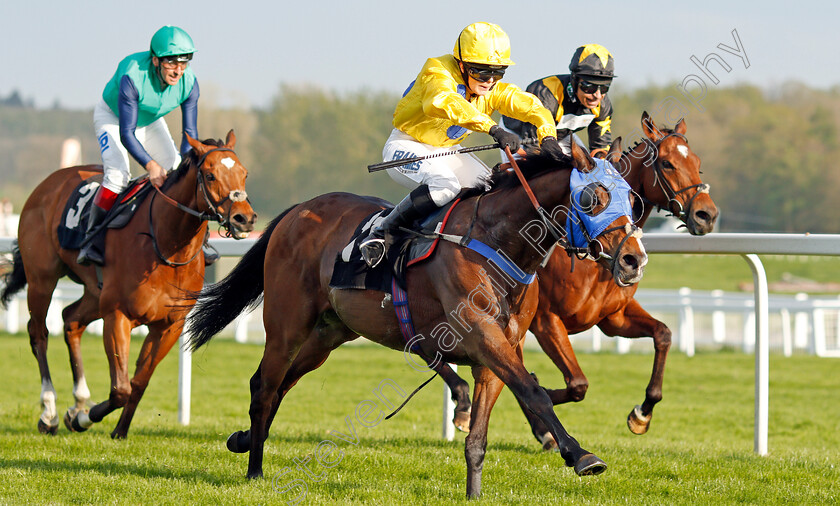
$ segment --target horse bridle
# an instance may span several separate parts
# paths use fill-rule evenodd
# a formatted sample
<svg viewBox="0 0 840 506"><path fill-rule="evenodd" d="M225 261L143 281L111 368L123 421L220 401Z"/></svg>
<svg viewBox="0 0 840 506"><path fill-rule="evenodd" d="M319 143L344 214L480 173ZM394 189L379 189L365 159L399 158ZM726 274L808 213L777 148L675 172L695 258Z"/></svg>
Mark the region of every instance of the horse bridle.
<svg viewBox="0 0 840 506"><path fill-rule="evenodd" d="M638 237L641 233L641 228L632 223L628 223L624 225L609 228L600 233L599 237L610 232L623 229L626 233L617 246L612 256L603 251L603 247L600 242L590 237L584 226L581 229L587 241L587 248L576 247L565 237L565 233L554 224L552 219L538 201L512 155L509 148L505 147L505 151L517 176L532 204L544 225L550 230L555 239L555 244L559 244L566 252L569 257L583 259L590 255L596 261L602 258L608 258L610 271L615 279L619 279L616 275L619 266L617 260L624 245L630 237ZM547 252L541 263L543 267L554 250L553 246ZM598 245L599 251L595 253L593 243Z"/></svg>
<svg viewBox="0 0 840 506"><path fill-rule="evenodd" d="M685 222L689 219L694 201L698 195L704 193L708 194L710 189L710 185L702 182L698 184L688 186L675 191L663 173L662 161L658 155L659 151L659 147L664 141L670 137L678 137L688 144L687 138L682 134L674 132L666 135L656 142L654 142L647 138L644 138L645 143L653 148L653 158L652 162L645 162L645 165L651 165L654 172L654 186L658 186L668 198L668 210L674 216ZM685 208L677 198L680 194L696 188L696 192L687 200ZM652 202L645 198L644 200L661 210L663 207Z"/></svg>
<svg viewBox="0 0 840 506"><path fill-rule="evenodd" d="M227 216L224 216L217 210L229 200L234 201L231 197L236 192L232 192L219 201L215 201L208 192L202 167L209 154L222 151L234 152L234 150L226 147L218 147L209 150L202 155L196 163L197 177L196 195L200 190L206 204L212 212L201 212L184 205L165 194L159 187L154 186L156 191L149 206L149 214L150 234L155 251L161 261L168 266L181 266L191 263L201 251L201 247L187 262L172 262L166 259L161 252L154 233L152 214L152 206L154 198L159 195L166 201L184 212L196 217L202 221L214 221L221 224L225 231L226 237L235 237L231 229L230 214L233 206L228 207ZM206 240L209 230L205 235Z"/></svg>

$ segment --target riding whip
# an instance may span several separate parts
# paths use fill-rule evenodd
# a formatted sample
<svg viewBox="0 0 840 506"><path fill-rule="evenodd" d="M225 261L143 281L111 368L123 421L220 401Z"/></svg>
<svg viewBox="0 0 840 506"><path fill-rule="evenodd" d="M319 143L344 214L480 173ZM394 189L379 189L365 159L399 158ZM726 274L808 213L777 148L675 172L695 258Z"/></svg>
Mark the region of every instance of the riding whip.
<svg viewBox="0 0 840 506"><path fill-rule="evenodd" d="M462 148L457 150L442 152L421 156L396 160L374 164L368 166L368 171L372 173L378 171L410 164L419 161L445 156L456 154L460 154L500 148L498 143ZM527 138L522 140L522 146L526 145L537 144L537 140L532 138Z"/></svg>

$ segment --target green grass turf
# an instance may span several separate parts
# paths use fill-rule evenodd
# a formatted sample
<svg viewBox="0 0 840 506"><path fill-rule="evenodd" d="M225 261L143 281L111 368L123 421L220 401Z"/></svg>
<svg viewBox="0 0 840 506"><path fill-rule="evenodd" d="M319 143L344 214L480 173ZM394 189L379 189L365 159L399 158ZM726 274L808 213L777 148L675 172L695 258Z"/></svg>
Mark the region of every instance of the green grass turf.
<svg viewBox="0 0 840 506"><path fill-rule="evenodd" d="M384 406L372 391L387 378L409 392L428 377L409 368L400 353L369 345L342 347L318 370L303 378L285 399L271 430L264 457L265 480L246 481L247 456L228 453L223 442L231 431L248 428L248 381L262 354L263 347L216 340L194 356L192 418L189 427L177 424L177 356L174 351L160 366L136 414L127 440L115 441L108 437L120 414L116 412L84 434L72 434L62 426L54 438L37 433L40 386L36 364L25 336L0 335L0 355L4 358L0 404L0 504L282 504L296 495L281 489L294 484L307 487L302 504L465 504L465 469L462 433L450 443L441 439L442 382L434 380L393 419L363 426L357 417L368 401ZM836 359L771 356L769 455L762 457L753 454L753 357L737 352L700 353L692 358L674 352L668 359L663 402L656 408L649 433L638 437L626 430L625 416L644 396L652 355L581 354L579 360L591 383L585 402L555 408L566 428L588 449L604 459L609 467L602 476L578 478L557 454L541 452L509 391L503 392L492 415L480 504L826 504L840 502L840 364ZM101 340L85 336L83 345L89 384L95 401L104 400L109 382ZM72 402L67 353L62 339L51 338L49 354L61 415ZM526 364L547 385L561 385L562 376L542 353L526 352ZM309 461L310 477L295 466L328 440L335 443L332 468ZM341 440L332 430L347 433L347 420L351 420L358 440L355 445ZM132 365L141 342L132 342ZM462 375L471 382L469 371L461 367Z"/></svg>

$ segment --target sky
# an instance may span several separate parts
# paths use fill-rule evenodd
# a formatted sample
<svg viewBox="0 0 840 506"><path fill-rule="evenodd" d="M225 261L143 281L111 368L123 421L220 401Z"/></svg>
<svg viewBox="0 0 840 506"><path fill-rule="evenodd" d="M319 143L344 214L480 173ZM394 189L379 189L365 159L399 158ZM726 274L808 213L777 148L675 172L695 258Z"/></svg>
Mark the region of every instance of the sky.
<svg viewBox="0 0 840 506"><path fill-rule="evenodd" d="M0 8L1 98L16 90L40 107L92 108L123 56L148 49L151 35L164 24L178 25L189 32L198 48L192 66L201 85L202 101L221 107L266 107L283 84L316 87L341 93L368 90L401 93L415 77L426 58L450 53L462 28L475 21L497 22L510 35L514 65L504 79L524 87L539 77L566 72L571 56L577 46L595 41L610 49L616 60L616 85L631 88L650 84L669 85L685 82L685 91L700 95L700 81L708 88L747 82L771 89L793 79L822 90L840 84L838 59L840 2L802 0L793 4L781 1L737 2L733 0L598 2L488 0L484 2L424 0L410 2L362 0L300 2L256 0L201 1L147 0L139 2L42 0L38 2L4 2ZM692 62L692 56L708 63L708 75Z"/></svg>

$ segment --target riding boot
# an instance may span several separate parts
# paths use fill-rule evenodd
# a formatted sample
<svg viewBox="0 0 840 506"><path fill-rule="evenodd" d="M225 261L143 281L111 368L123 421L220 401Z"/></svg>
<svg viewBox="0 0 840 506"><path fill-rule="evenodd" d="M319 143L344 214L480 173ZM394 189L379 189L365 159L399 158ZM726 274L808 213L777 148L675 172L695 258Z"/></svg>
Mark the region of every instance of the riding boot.
<svg viewBox="0 0 840 506"><path fill-rule="evenodd" d="M394 207L378 226L372 230L368 237L360 245L360 252L367 265L372 268L377 266L384 256L386 248L385 243L386 233L395 231L404 226L410 226L415 221L426 216L439 207L433 201L429 192L428 185L420 185Z"/></svg>
<svg viewBox="0 0 840 506"><path fill-rule="evenodd" d="M91 207L88 219L88 225L86 233L86 238L87 244L81 249L77 258L77 263L88 266L91 262L99 265L104 265L104 260L103 253L97 248L96 243L92 238L92 232L102 221L106 215L107 211L94 203Z"/></svg>

